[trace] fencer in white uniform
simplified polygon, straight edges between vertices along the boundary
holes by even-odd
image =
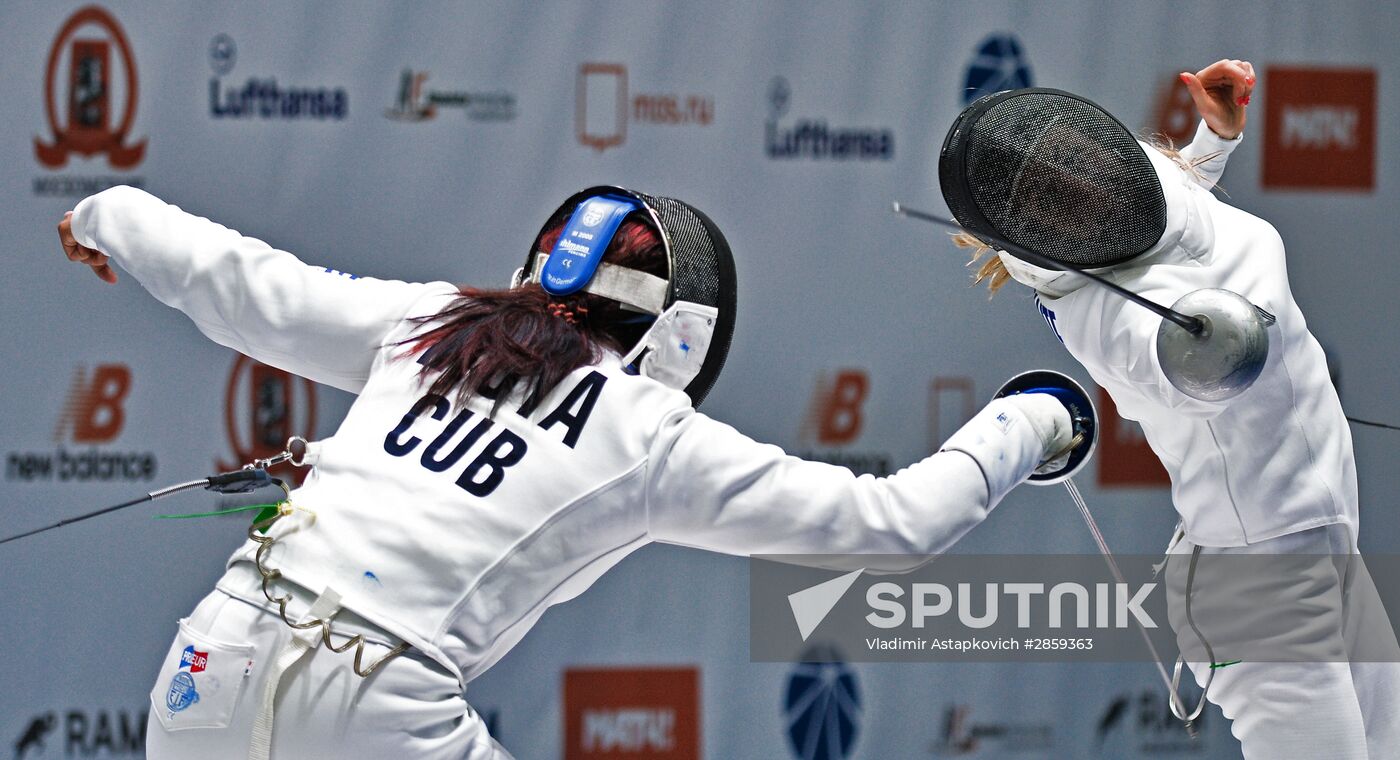
[[[1170,475],[1173,502],[1181,518],[1181,535],[1172,548],[1174,580],[1179,586],[1191,555],[1298,554],[1354,554],[1359,526],[1357,488],[1350,432],[1323,354],[1289,288],[1283,241],[1270,223],[1221,201],[1211,192],[1240,136],[1223,139],[1202,122],[1191,145],[1176,160],[1148,144],[1141,144],[1166,204],[1160,236],[1121,262],[1079,264],[1144,297],[1168,306],[1187,293],[1204,288],[1223,288],[1242,295],[1278,318],[1270,328],[1268,361],[1252,387],[1231,400],[1208,402],[1185,395],[1168,381],[1156,349],[1161,317],[1071,273],[1040,267],[1003,251],[996,254],[1009,277],[1034,289],[1039,312],[1061,343],[1111,396],[1121,417],[1141,423],[1146,439]],[[1194,675],[1203,686],[1213,674],[1207,697],[1222,708],[1248,759],[1284,758],[1392,758],[1400,756],[1400,683],[1394,662],[1349,662],[1342,656],[1330,662],[1190,662]],[[1359,559],[1322,578],[1238,578],[1231,593],[1296,594],[1332,623],[1325,634],[1339,645],[1348,627],[1389,627]],[[1027,237],[1055,228],[1080,236],[1093,212],[1087,210],[1070,222],[1046,216]],[[1230,615],[1227,598],[1208,599],[1210,588],[1195,588],[1200,613],[1214,605],[1218,621]],[[1048,135],[1081,153],[1083,136],[1068,139],[1049,126],[1038,134],[1042,151]],[[1081,174],[1060,187],[1068,195],[1085,179]],[[1187,627],[1174,610],[1173,623],[1181,639]],[[1248,92],[1242,72],[1234,96]],[[966,227],[975,219],[965,212],[960,219]]]
[[[1270,357],[1254,386],[1237,398],[1222,402],[1203,402],[1180,393],[1163,376],[1154,344],[1161,318],[1100,288],[1047,282],[1037,298],[1041,312],[1069,351],[1112,397],[1121,417],[1141,423],[1146,439],[1171,475],[1173,501],[1182,519],[1183,538],[1172,551],[1183,558],[1199,546],[1206,553],[1355,554],[1359,520],[1356,476],[1350,432],[1323,355],[1289,289],[1282,239],[1269,223],[1220,201],[1171,159],[1152,149],[1149,153],[1167,191],[1170,226],[1161,246],[1133,265],[1113,270],[1113,281],[1154,301],[1168,304],[1199,288],[1222,288],[1243,294],[1278,318],[1270,332]],[[1343,661],[1320,663],[1239,663],[1211,670],[1210,663],[1191,663],[1199,683],[1214,675],[1208,694],[1230,720],[1248,758],[1388,758],[1400,755],[1400,704],[1393,664]],[[1350,611],[1341,604],[1346,579],[1325,595],[1339,620]],[[1022,261],[1007,267],[1015,279]]]
[[[257,360],[358,395],[338,430],[312,453],[315,467],[290,497],[290,512],[274,524],[264,569],[274,569],[292,620],[333,618],[333,642],[363,635],[366,667],[405,643],[408,648],[363,679],[353,673],[350,653],[336,655],[319,644],[317,628],[294,632],[264,596],[254,540],[234,552],[222,581],[180,626],[151,695],[148,757],[222,759],[252,756],[366,758],[508,758],[464,699],[465,686],[508,652],[551,605],[572,599],[637,547],[656,541],[731,553],[937,553],[981,521],[1008,491],[1070,443],[1071,418],[1059,402],[1042,393],[994,400],[933,455],[888,477],[856,476],[844,468],[799,460],[698,412],[682,389],[630,368],[612,351],[570,373],[529,409],[522,396],[453,398],[428,392],[417,359],[402,343],[462,294],[454,284],[383,281],[316,266],[135,189],[120,186],[86,198],[60,228],[69,255],[114,280],[106,255],[161,301],[187,314],[207,337]]]

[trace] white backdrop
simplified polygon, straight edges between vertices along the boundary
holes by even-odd
[[[59,40],[78,3],[10,2],[0,9],[0,222],[7,269],[3,314],[0,535],[26,529],[236,463],[254,434],[332,433],[350,397],[252,372],[130,281],[111,288],[63,260],[52,227],[91,186],[135,182],[167,200],[338,270],[385,277],[504,284],[547,213],[577,188],[609,182],[685,199],[709,213],[727,234],[738,258],[740,315],[731,361],[704,410],[760,439],[834,461],[904,464],[922,456],[1009,375],[1043,365],[1082,377],[1019,289],[992,300],[970,287],[958,253],[933,229],[889,214],[891,200],[942,212],[935,160],[970,76],[988,87],[1021,81],[1086,93],[1144,132],[1172,126],[1157,115],[1176,74],[1226,56],[1251,59],[1262,74],[1245,137],[1223,180],[1231,202],[1275,222],[1288,246],[1294,291],[1338,370],[1350,414],[1397,419],[1395,259],[1397,162],[1386,161],[1395,122],[1400,6],[1349,0],[1316,4],[1077,1],[1057,3],[323,3],[105,2],[135,61],[134,87],[111,29],[90,22]],[[150,514],[215,509],[215,498],[199,494],[102,518],[0,549],[0,751],[39,757],[139,755],[138,725],[174,624],[212,585],[247,520],[153,521]],[[748,663],[745,561],[656,545],[634,555],[583,597],[552,611],[512,654],[470,687],[469,700],[493,717],[500,739],[522,758],[563,757],[563,672],[571,666],[691,665],[699,669],[703,756],[715,758],[817,758],[789,746],[782,701],[791,667]],[[1194,746],[1167,723],[1149,665],[853,665],[861,701],[853,742],[829,758],[1239,756],[1217,711]],[[1334,144],[1374,163],[1372,187],[1352,190],[1262,187],[1266,148],[1271,66],[1373,71],[1375,137]],[[1093,546],[1062,491],[1021,489],[956,548],[968,552],[1093,552]],[[1162,486],[1097,486],[1103,459],[1081,478],[1116,550],[1158,551],[1175,519]],[[1395,551],[1400,544],[1394,433],[1356,430],[1366,551]],[[135,165],[120,150],[70,156],[62,167],[45,166],[35,143],[51,144],[67,129],[66,145],[145,146]],[[74,456],[154,462],[155,475],[86,473]],[[865,374],[859,406],[826,403],[843,370]],[[935,378],[954,378],[971,392],[930,394]],[[101,65],[73,73],[73,51]],[[72,84],[92,98],[70,109]],[[116,132],[135,93],[129,131]],[[864,149],[830,155],[851,138]]]

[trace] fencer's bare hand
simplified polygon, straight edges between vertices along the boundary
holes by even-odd
[[[57,226],[59,237],[66,256],[69,260],[89,266],[99,278],[108,283],[117,283],[117,275],[109,263],[109,256],[93,249],[84,246],[77,242],[71,230],[71,221],[72,211],[65,213],[63,220]]]
[[[1254,69],[1251,63],[1236,59],[1222,59],[1193,74],[1186,72],[1180,73],[1180,79],[1185,83],[1199,113],[1213,132],[1224,139],[1233,139],[1242,133],[1246,122],[1246,111],[1256,80]]]

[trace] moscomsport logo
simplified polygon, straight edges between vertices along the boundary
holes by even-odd
[[[44,110],[49,136],[33,138],[34,154],[38,163],[47,170],[61,170],[75,156],[87,159],[102,156],[113,170],[130,170],[140,164],[146,154],[147,140],[133,137],[139,97],[139,84],[135,55],[124,29],[108,10],[92,4],[78,10],[65,21],[51,44],[45,69]],[[33,193],[41,196],[82,197],[119,184],[142,186],[145,179],[135,176],[84,175],[46,175],[33,179]]]
[[[296,435],[312,439],[316,429],[316,388],[314,383],[277,368],[266,365],[240,354],[231,367],[225,395],[225,423],[231,455],[230,459],[218,458],[214,466],[220,470],[233,470],[256,459],[267,458],[283,451],[289,437]],[[295,484],[301,483],[305,470],[285,464],[277,475]]]

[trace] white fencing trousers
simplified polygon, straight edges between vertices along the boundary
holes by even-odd
[[[441,665],[412,650],[390,660],[365,679],[353,672],[353,650],[338,655],[321,646],[308,646],[286,670],[275,690],[276,720],[269,739],[272,760],[291,758],[470,760],[510,760],[511,756],[490,737],[482,719],[466,702],[456,678]],[[294,633],[276,613],[214,590],[182,624],[152,692],[152,709],[147,732],[147,757],[153,760],[200,758],[204,760],[243,760],[249,756],[263,695],[274,672],[274,659],[287,650]],[[369,639],[363,662],[372,663],[391,648],[351,623],[344,634],[365,633]],[[340,618],[332,632],[339,642]]]
[[[271,669],[263,678],[263,687],[260,691],[258,713],[254,721],[248,760],[269,760],[275,719],[275,705],[278,687],[285,672],[308,653],[322,643],[322,628],[318,626],[310,629],[294,629],[291,637],[283,647],[270,661]],[[340,609],[340,595],[328,588],[318,596],[309,609],[297,622],[304,623],[319,619],[328,619]],[[265,657],[264,668],[268,665]]]
[[[1240,740],[1245,760],[1389,760],[1400,757],[1400,665],[1393,661],[1359,662],[1244,662],[1216,668],[1207,696],[1231,722],[1231,732]],[[1382,605],[1359,554],[1338,566],[1346,569],[1341,576],[1312,578],[1258,578],[1260,594],[1279,594],[1282,588],[1302,589],[1322,613],[1343,621],[1343,630],[1337,631],[1338,645],[1360,626],[1389,625]],[[1224,548],[1201,547],[1202,554],[1348,554],[1354,545],[1345,526],[1333,525],[1308,530],[1244,547]],[[1180,573],[1196,547],[1185,539],[1172,548],[1169,568]],[[1197,683],[1203,686],[1211,670],[1208,663],[1190,662]],[[1193,605],[1210,606],[1209,588],[1192,588]],[[1179,639],[1192,635],[1174,610],[1172,620]]]

